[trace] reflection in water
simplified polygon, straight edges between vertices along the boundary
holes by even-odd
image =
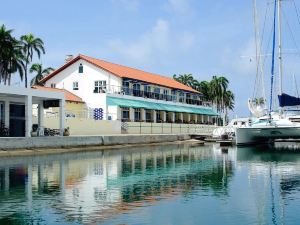
[[[176,218],[176,214],[169,214],[171,210],[160,210],[163,214],[155,213],[150,211],[170,203],[169,209],[176,205],[184,217],[189,217],[189,221],[200,219],[207,224],[215,224],[216,221],[209,221],[213,214],[216,220],[215,209],[222,206],[219,216],[219,222],[230,224],[234,223],[281,224],[285,221],[286,207],[293,201],[299,204],[299,197],[295,197],[299,192],[300,158],[297,153],[271,152],[264,149],[243,148],[239,149],[232,148],[222,149],[212,145],[202,146],[174,145],[164,146],[158,147],[149,147],[88,153],[64,154],[59,155],[0,159],[0,224],[10,224],[37,223],[41,224],[86,223],[137,223],[135,215],[140,215],[141,223],[156,224],[166,219],[170,220],[175,219],[170,224],[182,224]],[[144,210],[151,216],[151,220],[143,214]],[[194,214],[194,209],[200,209]],[[183,214],[186,209],[187,213]]]

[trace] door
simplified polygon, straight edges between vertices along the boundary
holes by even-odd
[[[0,123],[4,123],[4,103],[2,102],[0,102]]]
[[[21,104],[10,104],[10,124],[9,122],[10,136],[13,137],[24,137],[25,135],[25,105]]]

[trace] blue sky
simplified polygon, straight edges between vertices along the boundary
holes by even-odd
[[[159,74],[170,76],[174,74],[191,73],[199,80],[208,80],[214,75],[223,75],[229,78],[231,88],[236,96],[236,105],[235,112],[231,115],[248,116],[247,99],[252,96],[255,77],[255,61],[248,58],[241,58],[240,55],[251,55],[255,54],[253,24],[253,11],[252,0],[232,0],[228,1],[220,0],[209,1],[199,0],[119,0],[59,1],[55,0],[47,1],[30,0],[26,1],[2,1],[1,8],[6,10],[1,10],[0,23],[4,23],[7,27],[13,29],[16,36],[27,33],[31,33],[41,38],[45,42],[46,53],[40,61],[46,66],[50,66],[56,68],[63,64],[65,55],[70,54],[76,55],[80,53],[117,63],[134,67]],[[267,0],[258,0],[261,15],[263,15],[267,4]],[[289,12],[289,5],[285,10]]]

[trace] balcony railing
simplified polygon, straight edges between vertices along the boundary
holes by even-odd
[[[105,93],[116,94],[132,96],[150,99],[153,99],[165,101],[169,101],[193,105],[206,106],[211,107],[211,103],[206,101],[204,101],[198,97],[197,99],[193,98],[188,98],[185,96],[164,94],[160,93],[153,92],[134,89],[126,87],[123,87],[111,85],[107,85],[107,86],[103,88],[100,92],[101,93]]]

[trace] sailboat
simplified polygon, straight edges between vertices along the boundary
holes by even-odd
[[[291,107],[300,105],[300,98],[292,96],[287,94],[282,91],[282,48],[281,25],[281,16],[282,0],[275,0],[274,3],[273,41],[272,56],[271,79],[269,110],[256,110],[259,117],[247,126],[238,128],[236,130],[236,141],[237,145],[251,145],[261,143],[266,143],[273,140],[278,139],[300,138],[300,116],[292,115],[285,111],[285,107]],[[277,111],[273,110],[273,102],[274,70],[275,59],[276,31],[276,22],[277,20],[278,32],[278,57],[279,67],[278,71],[279,89],[278,97],[279,103],[279,108]],[[250,111],[255,111],[251,102],[248,102],[249,107]],[[265,115],[261,116],[262,111]]]

